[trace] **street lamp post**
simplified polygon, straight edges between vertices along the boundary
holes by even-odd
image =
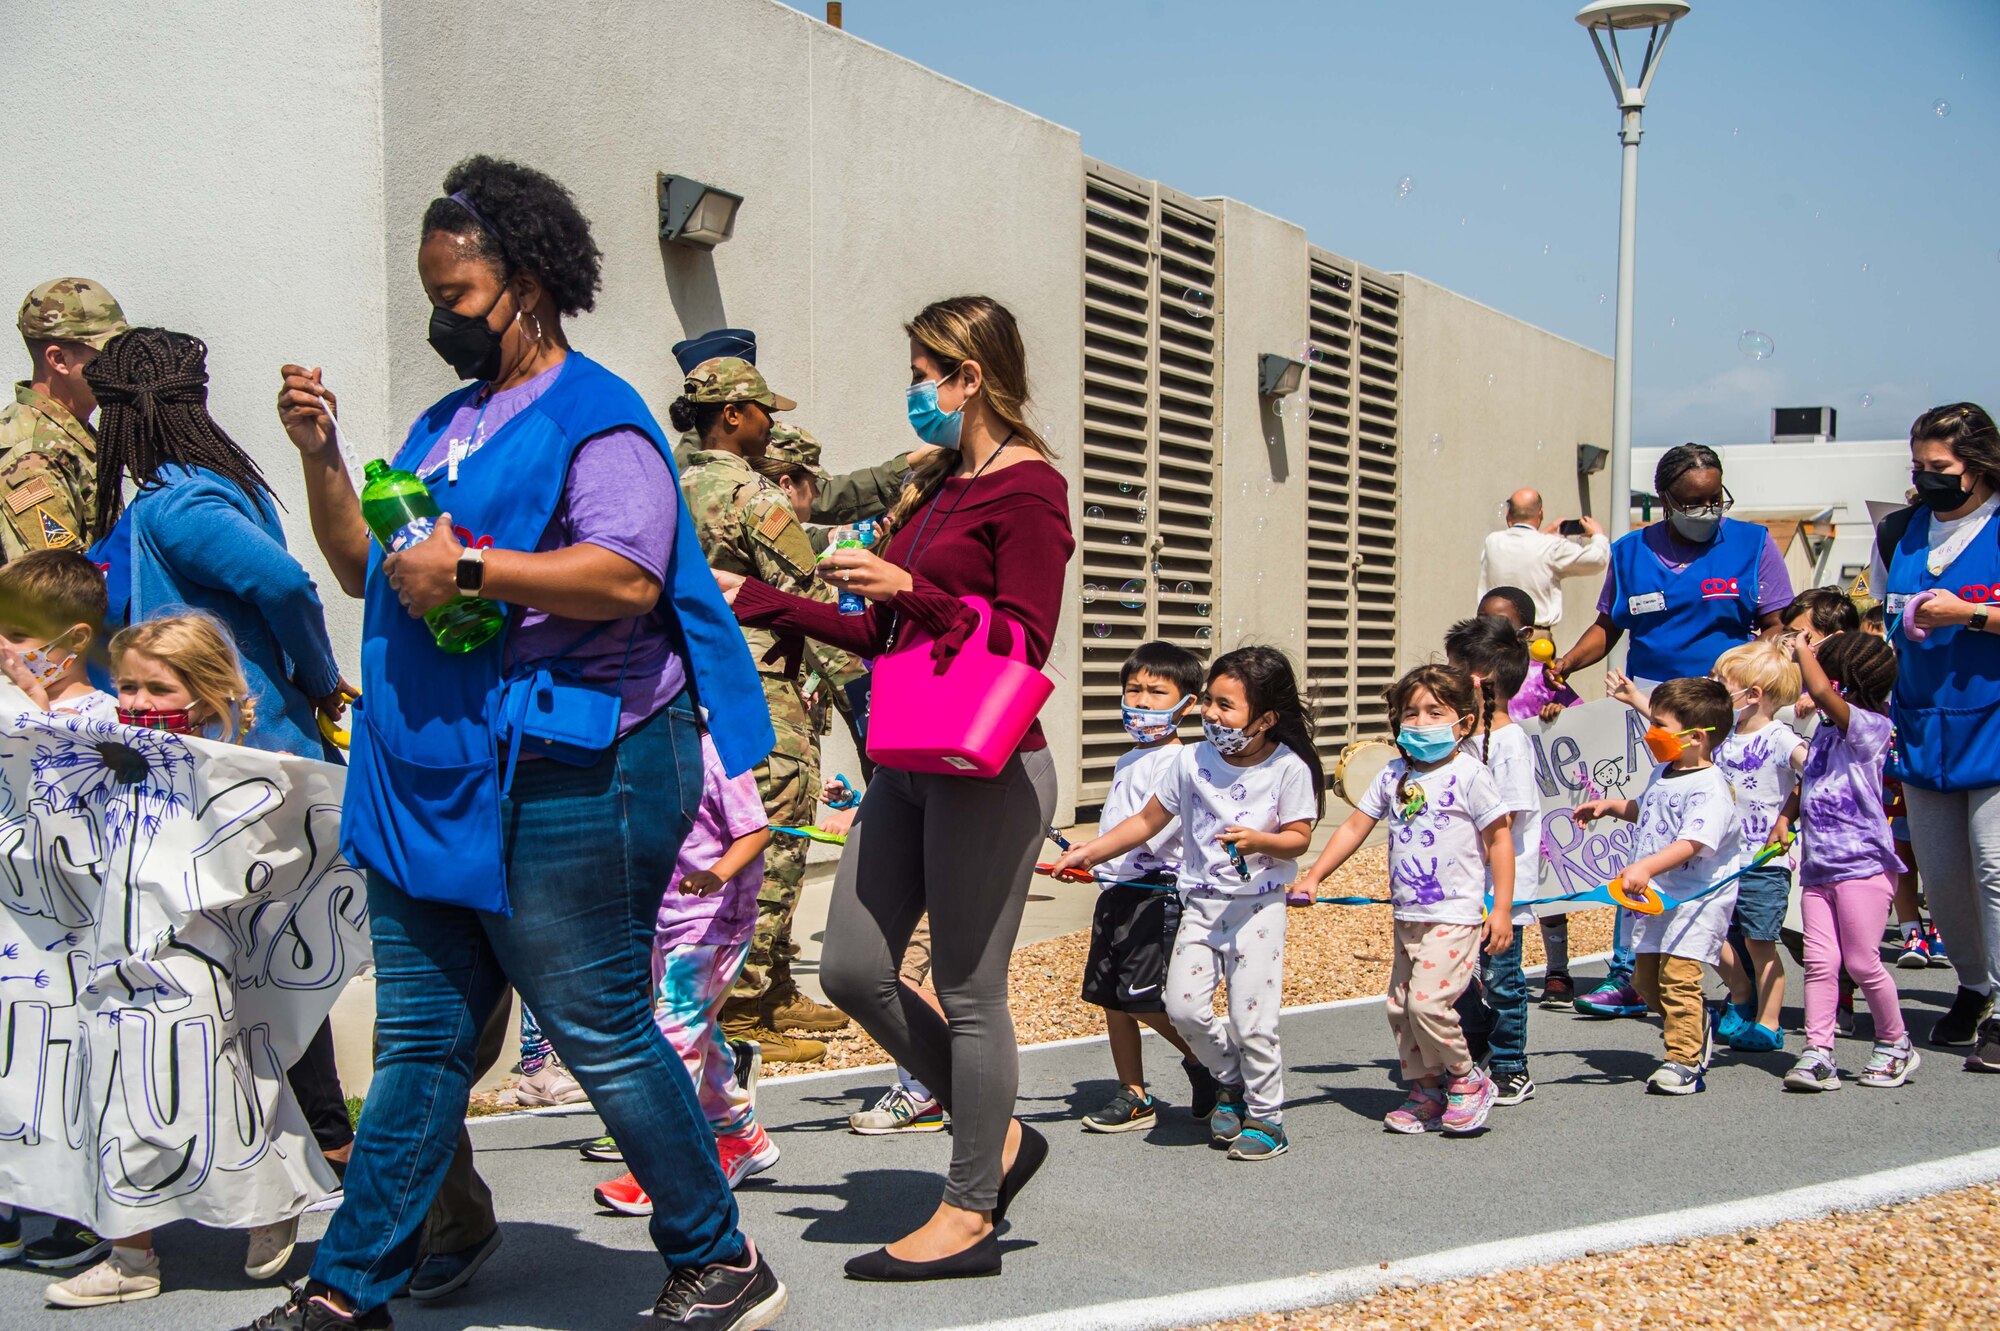
[[[1642,131],[1640,114],[1673,24],[1691,10],[1686,0],[1595,0],[1578,11],[1575,19],[1589,31],[1621,112],[1622,172],[1614,365],[1614,392],[1610,467],[1611,507],[1609,526],[1615,538],[1629,528],[1631,505],[1632,358],[1638,150]],[[1635,80],[1628,78],[1618,45],[1618,33],[1647,28],[1647,43]]]

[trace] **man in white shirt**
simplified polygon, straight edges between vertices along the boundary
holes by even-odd
[[[1537,625],[1553,628],[1562,618],[1562,597],[1560,583],[1563,578],[1603,572],[1609,563],[1610,543],[1601,525],[1586,515],[1580,521],[1586,539],[1580,543],[1557,533],[1556,524],[1545,525],[1542,495],[1529,487],[1511,494],[1506,506],[1507,529],[1490,534],[1483,544],[1478,595],[1481,600],[1495,587],[1514,586],[1525,590],[1534,601]]]

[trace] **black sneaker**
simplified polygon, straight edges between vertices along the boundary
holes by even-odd
[[[717,1263],[699,1268],[677,1268],[670,1274],[654,1306],[640,1317],[636,1331],[660,1331],[664,1328],[684,1328],[688,1331],[758,1331],[771,1325],[785,1309],[789,1294],[747,1238],[744,1253],[736,1266]]]
[[[1191,1090],[1190,1113],[1195,1119],[1206,1120],[1213,1111],[1219,1099],[1220,1087],[1213,1075],[1197,1060],[1184,1058],[1181,1064],[1189,1080]]]
[[[727,1044],[732,1056],[734,1076],[754,1110],[756,1090],[763,1061],[761,1044],[753,1040],[729,1040]]]
[[[1149,1129],[1157,1122],[1156,1102],[1151,1095],[1143,1093],[1136,1095],[1123,1086],[1101,1107],[1083,1119],[1082,1126],[1087,1131],[1110,1134]]]
[[[357,1316],[337,1312],[323,1297],[329,1292],[325,1286],[310,1281],[305,1284],[291,1288],[289,1300],[271,1312],[260,1316],[239,1331],[386,1331],[394,1326],[386,1305]]]
[[[1565,1010],[1570,1008],[1576,996],[1576,989],[1572,979],[1566,972],[1549,972],[1545,978],[1538,1004],[1545,1009]]]
[[[40,1270],[67,1270],[94,1263],[110,1253],[111,1242],[85,1227],[67,1219],[58,1219],[53,1230],[42,1238],[26,1245],[21,1258],[27,1265]]]
[[[1984,995],[1960,986],[1951,1006],[1932,1028],[1928,1042],[1943,1047],[1974,1045],[1980,1024],[1994,1014],[1994,996]],[[28,1260],[33,1263],[34,1245],[30,1245]]]
[[[1526,1068],[1494,1070],[1490,1074],[1496,1086],[1496,1097],[1493,1103],[1497,1106],[1513,1106],[1518,1105],[1533,1097],[1536,1091],[1536,1087]]]
[[[22,1231],[19,1211],[4,1217],[0,1217],[0,1264],[8,1263],[20,1256],[23,1250]]]

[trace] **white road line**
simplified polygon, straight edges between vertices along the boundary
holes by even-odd
[[[945,1331],[1158,1331],[1349,1301],[1397,1284],[1425,1284],[1551,1263],[1580,1256],[1735,1231],[1843,1211],[1858,1211],[2000,1179],[2000,1148],[1760,1196],[1589,1226],[1462,1247],[1387,1264],[1074,1308],[1059,1312],[968,1324]]]
[[[764,1087],[774,1087],[867,1073],[893,1073],[896,1067],[891,1062],[781,1075],[772,1075],[759,1083]],[[524,1117],[546,1117],[591,1112],[588,1102],[575,1105],[526,1109],[470,1117],[466,1121],[470,1125],[504,1122]],[[1336,1009],[1383,1003],[1386,995],[1374,994],[1282,1008],[1281,1015],[1297,1015]],[[1099,1034],[1030,1044],[1019,1047],[1023,1053],[1107,1042],[1108,1035]],[[1581,966],[1608,959],[1611,954],[1607,952],[1571,958],[1572,966]],[[1544,974],[1546,966],[1525,968],[1526,975]],[[1142,1028],[1142,1035],[1157,1039],[1157,1033]]]

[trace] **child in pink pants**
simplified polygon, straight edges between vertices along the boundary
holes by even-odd
[[[1801,908],[1804,923],[1806,1048],[1783,1081],[1787,1090],[1828,1091],[1841,1085],[1833,1056],[1839,973],[1844,967],[1864,996],[1875,1027],[1875,1044],[1859,1082],[1864,1086],[1895,1087],[1907,1082],[1921,1062],[1903,1021],[1894,980],[1880,958],[1880,946],[1902,866],[1879,794],[1893,729],[1886,713],[1897,670],[1895,654],[1882,640],[1857,632],[1842,632],[1808,645],[1802,636],[1794,645],[1804,684],[1824,717],[1810,742],[1804,771],[1785,812],[1798,811],[1802,847]],[[1770,838],[1783,839],[1789,819],[1781,813]]]

